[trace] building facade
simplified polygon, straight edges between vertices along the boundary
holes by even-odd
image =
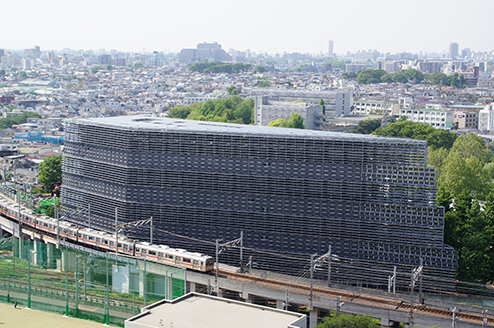
[[[307,130],[277,128],[135,116],[67,121],[63,165],[62,213],[68,221],[87,226],[88,219],[83,212],[73,215],[74,211],[91,207],[91,227],[111,232],[115,229],[115,209],[118,208],[118,222],[125,223],[153,217],[155,242],[214,255],[215,239],[234,240],[243,232],[244,264],[251,255],[254,267],[296,275],[308,265],[312,254],[325,254],[330,247],[339,260],[332,263],[331,279],[332,283],[368,284],[385,287],[395,265],[405,275],[423,259],[427,274],[452,280],[457,266],[457,253],[443,242],[444,208],[436,206],[435,168],[427,166],[427,144],[423,141]],[[221,262],[239,265],[239,253],[237,248],[221,255]],[[127,236],[146,241],[150,231],[134,228],[124,231]],[[437,281],[424,281],[424,288],[442,288]],[[316,271],[316,277],[327,279],[327,272]],[[383,275],[369,274],[370,267]],[[408,278],[403,280],[403,289],[408,287]]]
[[[409,121],[427,124],[437,128],[449,128],[453,127],[454,117],[454,111],[449,111],[430,109],[421,108],[421,109],[409,109],[400,109],[400,117],[406,116]]]
[[[458,127],[459,129],[470,128],[476,129],[478,128],[479,120],[479,113],[475,111],[458,111],[454,112],[454,124],[458,123]]]

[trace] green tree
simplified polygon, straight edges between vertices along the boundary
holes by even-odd
[[[323,99],[324,98],[321,98],[319,104],[320,105],[322,106],[323,114],[324,115],[326,115],[326,110],[325,103]]]
[[[40,170],[38,174],[38,181],[44,185],[46,191],[50,191],[51,183],[56,182],[62,182],[62,155],[47,156],[39,166]]]
[[[369,84],[380,83],[381,81],[381,77],[385,75],[386,71],[382,70],[366,69],[358,72],[357,77],[357,82],[360,84]]]
[[[287,123],[287,127],[290,128],[304,129],[305,127],[304,121],[301,115],[297,113],[293,112],[291,115],[291,116]]]
[[[265,80],[261,81],[256,85],[259,87],[270,87],[270,85],[271,85],[269,81]]]
[[[460,136],[454,143],[451,151],[459,153],[463,158],[477,157],[484,166],[490,160],[491,152],[487,147],[483,139],[479,136],[473,133],[468,133],[470,134]]]
[[[355,80],[357,77],[357,73],[351,72],[349,73],[344,73],[342,74],[342,78],[351,80]]]
[[[169,109],[167,113],[167,117],[172,118],[186,119],[189,115],[190,115],[191,111],[189,107],[176,106]]]
[[[281,119],[281,118],[270,122],[270,123],[267,124],[267,126],[272,127],[287,127],[287,120],[285,119]]]
[[[348,315],[343,313],[338,316],[333,316],[325,317],[322,322],[317,325],[316,328],[364,328],[377,328],[382,326],[380,320],[371,318],[370,316]]]
[[[426,124],[418,123],[400,119],[398,122],[388,124],[385,128],[377,128],[372,134],[381,136],[394,137],[408,138],[422,140],[427,140],[429,146],[433,149],[445,148],[450,149],[456,139],[456,135],[445,130],[435,128]]]
[[[275,127],[296,128],[300,129],[304,129],[305,127],[304,122],[303,124],[303,119],[300,114],[293,112],[291,115],[290,119],[280,119],[282,118],[272,121],[266,126]]]
[[[258,65],[257,65],[253,68],[253,72],[256,73],[263,73],[267,71],[267,70],[264,66]]]
[[[436,167],[436,175],[439,176],[440,174],[444,163],[449,154],[448,150],[444,148],[435,149],[430,146],[428,148],[427,164]]]
[[[382,118],[368,118],[359,122],[357,128],[353,131],[351,132],[362,134],[370,134],[372,133],[377,129],[381,127]]]
[[[449,190],[454,196],[458,195],[463,191],[468,191],[470,194],[483,200],[492,190],[492,180],[484,169],[480,160],[476,157],[463,158],[458,152],[451,151],[441,167],[441,173],[438,179],[438,185],[442,186]]]
[[[445,85],[447,85],[448,81],[447,80],[447,75],[444,73],[440,72],[436,72],[429,75],[425,75],[425,79],[429,82],[440,86]]]
[[[99,71],[103,69],[104,68],[100,66],[96,66],[92,68],[91,72],[94,74],[95,74]]]
[[[4,69],[0,69],[0,77],[4,77],[5,75],[6,74]]]
[[[134,65],[134,69],[139,69],[145,66],[141,63],[135,63]]]
[[[27,122],[27,118],[41,118],[42,116],[37,113],[31,112],[24,112],[23,115],[14,117],[15,118],[1,118],[0,121],[0,130],[7,129],[5,128],[10,128],[12,125],[23,124]]]
[[[240,89],[236,89],[236,87],[235,86],[231,86],[226,88],[227,92],[231,95],[236,95],[240,94],[241,90]]]
[[[407,81],[407,82],[417,84],[417,83],[421,83],[424,79],[424,74],[421,72],[415,69],[407,69],[402,71],[403,75],[406,77]]]

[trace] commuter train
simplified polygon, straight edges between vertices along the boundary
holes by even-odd
[[[199,271],[206,272],[212,271],[214,267],[214,260],[212,257],[198,253],[188,252],[183,249],[174,249],[164,245],[156,245],[145,242],[137,242],[120,235],[118,238],[118,253],[155,262]],[[75,241],[79,243],[91,246],[97,249],[109,251],[116,251],[116,240],[115,235],[93,229],[81,227],[66,221],[59,221],[60,233],[58,235],[68,241]],[[23,225],[29,226],[38,230],[57,235],[57,220],[44,215],[38,214],[21,207],[20,214],[20,219]],[[19,206],[0,196],[0,213],[14,219],[19,220]]]

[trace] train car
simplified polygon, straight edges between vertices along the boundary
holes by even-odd
[[[199,253],[192,253],[182,249],[174,249],[164,245],[153,245],[143,242],[135,244],[135,256],[138,257],[145,258],[149,260],[165,264],[182,267],[199,271],[206,272],[213,270],[214,264],[213,258]]]
[[[60,231],[59,236],[64,237],[74,241],[77,241],[78,232],[79,228],[75,225],[65,221],[60,221]]]
[[[97,248],[102,250],[111,251],[159,263],[190,269],[204,272],[208,272],[214,269],[214,258],[203,254],[190,252],[183,249],[174,249],[164,245],[155,245],[145,242],[136,242],[124,236],[118,236],[118,246],[115,242],[115,235],[89,228],[82,228],[75,224],[63,220],[59,221],[48,216],[37,214],[23,207],[19,210],[20,206],[0,196],[0,214],[10,217],[36,229],[56,235],[58,227],[60,229],[59,236],[66,239]]]
[[[46,216],[42,216],[37,218],[36,217],[36,221],[35,228],[40,230],[49,232],[53,234],[57,234],[57,220],[54,219]]]

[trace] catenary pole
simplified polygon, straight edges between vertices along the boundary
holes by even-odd
[[[115,251],[118,255],[118,209],[119,208],[115,207]]]

